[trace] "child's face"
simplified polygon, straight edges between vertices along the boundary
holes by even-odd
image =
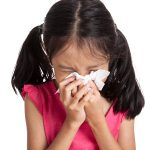
[[[97,71],[95,70],[101,69],[108,70],[108,67],[109,61],[105,58],[101,56],[99,56],[99,58],[94,57],[90,52],[89,50],[84,51],[82,50],[79,52],[80,51],[76,50],[76,47],[71,47],[63,52],[56,55],[55,56],[52,60],[52,64],[54,68],[55,72],[55,76],[57,84],[58,83],[60,82],[71,73],[73,72],[77,72],[81,75],[84,76],[88,74],[92,71]],[[103,80],[105,82],[107,78]],[[100,54],[100,53],[101,52],[97,53]]]

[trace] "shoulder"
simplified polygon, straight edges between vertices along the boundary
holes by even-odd
[[[41,84],[36,85],[30,84],[24,84],[24,86],[23,86],[21,95],[23,99],[24,100],[29,99],[35,106],[42,115],[43,115],[43,109],[45,105],[45,103],[46,103],[50,100],[52,96],[55,91],[55,89],[53,88],[55,88],[52,82],[53,81],[49,81]],[[26,97],[24,96],[29,95]]]
[[[56,90],[52,81],[51,81],[36,85],[30,84],[25,84],[22,90],[22,96],[25,103],[25,115],[27,128],[28,140],[28,144],[31,150],[32,149],[44,149],[46,148],[48,139],[47,138],[47,134],[49,133],[47,129],[47,124],[49,127],[49,121],[51,121],[51,117],[53,114],[51,111],[54,105],[58,103],[53,103],[53,101],[56,97],[55,96],[55,92]],[[60,114],[60,109],[59,112]],[[38,143],[36,142],[39,141]],[[44,125],[43,123],[44,121]]]

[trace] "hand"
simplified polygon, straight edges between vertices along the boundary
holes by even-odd
[[[72,96],[71,92],[73,89],[78,87],[82,82],[83,81],[77,80],[76,81],[74,77],[69,77],[71,78],[68,78],[59,83],[60,98],[62,103],[63,103],[67,116],[66,117],[67,122],[68,122],[75,125],[80,125],[85,121],[86,115],[84,110],[84,106],[86,102],[86,100],[79,101],[88,91],[87,87],[85,86],[74,96]]]
[[[98,117],[99,119],[102,114],[104,117],[103,106],[102,100],[104,100],[104,97],[102,97],[97,87],[93,81],[91,80],[90,80],[87,85],[92,89],[80,100],[86,101],[84,100],[87,100],[87,104],[86,102],[84,109],[85,109],[86,116],[86,120],[90,123],[95,124],[99,121],[98,119]]]

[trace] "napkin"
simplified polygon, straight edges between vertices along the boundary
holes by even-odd
[[[81,80],[82,80],[84,85],[88,83],[89,80],[95,81],[94,82],[99,90],[101,91],[105,84],[102,80],[107,77],[109,77],[107,76],[111,73],[109,71],[102,69],[100,69],[96,71],[91,71],[90,74],[88,74],[84,76],[81,75],[76,72],[74,72],[70,74],[66,77],[65,78],[65,79],[71,77],[71,76],[75,76],[76,80],[80,79]],[[54,77],[52,78],[56,79],[55,76],[55,72],[53,67],[53,71]],[[59,89],[58,89],[55,94],[58,93],[59,93]]]

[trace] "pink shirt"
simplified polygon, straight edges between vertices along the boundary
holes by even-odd
[[[47,82],[39,85],[25,84],[23,88],[23,90],[21,94],[24,99],[26,93],[28,93],[28,95],[31,99],[35,106],[43,117],[43,121],[45,133],[48,144],[50,144],[58,133],[61,128],[66,116],[65,110],[61,101],[60,100],[59,93],[55,94],[57,90],[53,81],[49,81]],[[70,147],[70,150],[99,150],[99,149],[94,136],[90,127],[86,121],[80,126],[80,127],[75,136]],[[113,112],[113,105],[111,105],[105,117],[110,131],[115,139],[117,140],[119,131],[119,126],[120,128],[121,123],[125,117],[124,113],[119,113],[115,115]]]

